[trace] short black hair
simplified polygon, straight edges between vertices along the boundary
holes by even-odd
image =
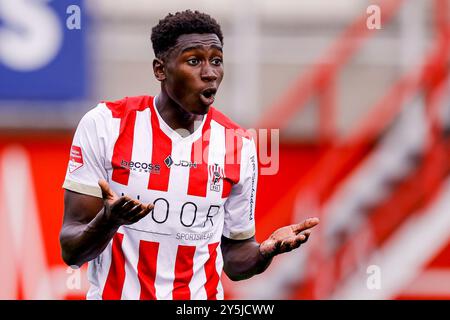
[[[170,48],[174,46],[179,36],[185,34],[200,33],[198,34],[212,33],[216,34],[223,45],[223,36],[220,25],[218,24],[216,20],[209,15],[198,11],[185,10],[174,14],[169,14],[164,18],[155,26],[152,29],[151,39],[155,56],[159,58],[167,52]]]

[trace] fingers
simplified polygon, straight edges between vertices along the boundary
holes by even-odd
[[[134,223],[138,221],[144,217],[154,208],[154,204],[144,204],[138,200],[132,198],[128,196],[122,196],[113,203],[110,208],[111,214],[112,219],[116,220],[120,225],[124,224],[128,225]]]
[[[127,196],[122,196],[111,205],[111,208],[112,210],[118,208],[123,208],[124,205],[131,200],[131,198]]]
[[[126,196],[122,196],[114,202],[111,206],[112,209],[118,212],[123,212],[125,213],[131,210],[135,207],[142,204],[142,203],[137,200],[130,198],[132,197]]]
[[[139,202],[135,201],[131,202],[134,206],[126,211],[126,216],[131,219],[141,212],[142,211],[146,210],[147,206]]]
[[[105,199],[112,199],[116,197],[117,197],[110,187],[107,181],[103,179],[101,179],[98,181],[98,185],[100,186],[102,193],[102,197]]]
[[[303,241],[301,242],[303,243],[307,242],[312,231],[311,230],[307,230],[301,233],[301,235],[302,233],[305,237]]]
[[[124,203],[121,208],[122,211],[128,215],[129,215],[130,211],[134,209],[136,207],[138,207],[142,204],[138,201],[133,199],[130,199]]]
[[[117,195],[111,188],[107,181],[101,178],[98,182],[99,187],[101,188],[102,194],[103,199],[109,201],[105,201],[105,208],[107,208],[107,215],[109,219],[119,225],[126,224],[131,224],[136,222],[143,218],[154,208],[154,204],[144,204],[138,200],[132,198],[128,196],[124,196],[118,197]]]
[[[295,237],[293,237],[280,241],[278,253],[283,253],[291,251],[297,248],[302,244],[308,241],[309,238],[311,233],[311,230],[308,230],[304,231]]]
[[[288,252],[294,249],[298,248],[305,239],[305,235],[301,235],[297,238],[295,238],[281,241],[280,247],[279,249],[279,253],[283,253]]]
[[[293,230],[295,234],[299,234],[300,232],[311,228],[317,225],[320,221],[318,218],[314,217],[315,218],[309,218],[303,221],[303,222],[292,226],[292,230]]]
[[[153,204],[148,204],[146,205],[139,202],[136,205],[127,212],[127,219],[129,222],[129,224],[132,224],[140,220],[153,210],[154,206]]]
[[[150,212],[154,207],[153,203],[148,205],[143,208],[145,209],[143,209],[133,217],[130,220],[131,224],[135,223],[143,218],[148,214],[150,213]]]

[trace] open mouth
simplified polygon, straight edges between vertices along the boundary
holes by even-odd
[[[209,105],[213,103],[215,98],[215,93],[216,95],[217,89],[215,88],[210,88],[203,90],[200,95],[201,98],[204,103]]]

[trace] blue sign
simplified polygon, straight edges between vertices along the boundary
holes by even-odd
[[[86,41],[85,37],[86,21],[83,6],[83,1],[77,0],[0,0],[0,100],[22,99],[53,100],[79,99],[85,97],[87,85],[86,64]]]

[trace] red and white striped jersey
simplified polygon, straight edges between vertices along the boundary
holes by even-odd
[[[101,192],[97,183],[100,178],[107,180],[118,195],[128,195],[145,203],[152,203],[156,206],[146,217],[134,224],[120,227],[109,244],[99,257],[89,262],[88,277],[91,285],[87,295],[87,299],[223,299],[223,291],[220,279],[223,265],[220,243],[222,235],[232,239],[247,239],[255,234],[254,222],[255,198],[257,182],[257,157],[254,141],[249,135],[212,106],[201,124],[192,134],[184,137],[169,127],[160,116],[155,106],[153,96],[126,97],[119,101],[101,103],[82,118],[75,133],[65,180],[63,187],[76,192],[101,197]]]

